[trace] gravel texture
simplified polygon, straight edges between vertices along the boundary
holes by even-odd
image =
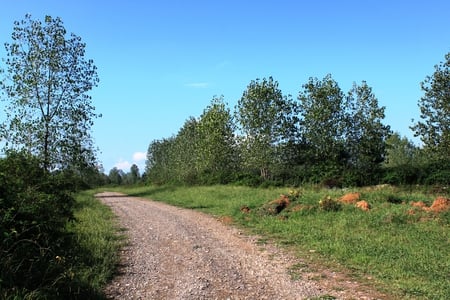
[[[227,225],[215,218],[196,211],[174,207],[166,204],[110,192],[106,192],[96,195],[101,201],[109,206],[118,217],[120,226],[124,228],[129,243],[121,250],[121,264],[117,275],[105,290],[108,299],[307,299],[331,294],[338,299],[378,299],[383,297],[338,274],[324,270],[308,271],[307,264],[287,252],[269,243],[262,244],[258,243],[258,237],[242,234],[237,228]]]

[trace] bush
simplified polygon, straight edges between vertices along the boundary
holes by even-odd
[[[342,209],[342,206],[340,202],[331,198],[332,197],[328,196],[323,199],[319,201],[319,208],[325,211],[338,211]]]
[[[2,267],[0,271],[0,290],[4,291],[34,291],[54,284],[63,274],[65,270],[58,258],[67,239],[65,228],[67,222],[73,218],[73,212],[74,200],[64,187],[68,184],[61,180],[55,180],[54,176],[42,168],[36,158],[22,152],[8,152],[6,159],[0,159],[0,263]],[[0,296],[5,297],[5,293]]]

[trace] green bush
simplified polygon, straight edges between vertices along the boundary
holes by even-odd
[[[0,266],[0,289],[4,293],[22,291],[33,291],[54,285],[65,274],[64,266],[58,258],[68,237],[64,230],[67,222],[73,218],[73,212],[74,200],[64,187],[68,184],[61,180],[56,180],[52,174],[41,167],[39,161],[33,156],[20,152],[9,152],[6,158],[0,160]],[[3,293],[0,297],[6,297]]]

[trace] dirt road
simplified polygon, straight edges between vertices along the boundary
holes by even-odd
[[[96,195],[102,202],[110,206],[119,219],[120,225],[125,228],[130,243],[122,250],[122,264],[119,274],[106,289],[107,296],[112,299],[305,299],[332,294],[339,299],[375,299],[374,294],[364,291],[354,282],[344,280],[336,274],[329,272],[325,275],[316,277],[303,273],[294,273],[306,264],[271,244],[258,245],[256,237],[242,235],[238,229],[223,224],[215,218],[195,211],[178,208],[161,203],[114,193],[106,192]]]

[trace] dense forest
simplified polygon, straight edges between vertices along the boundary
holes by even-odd
[[[306,183],[322,184],[329,187],[358,186],[386,183],[393,184],[447,184],[450,180],[450,53],[445,56],[445,61],[435,66],[435,72],[420,84],[424,94],[418,102],[422,120],[410,125],[411,129],[422,142],[420,147],[391,129],[389,125],[384,123],[385,107],[380,107],[372,88],[364,81],[360,84],[355,84],[346,94],[329,74],[322,79],[312,78],[304,84],[296,99],[282,93],[276,80],[271,77],[251,81],[232,112],[222,97],[214,97],[199,118],[189,117],[176,135],[151,142],[148,149],[145,176],[148,182],[158,184],[172,183],[185,184],[220,184],[232,183],[256,186],[263,185],[287,185],[296,186]]]

